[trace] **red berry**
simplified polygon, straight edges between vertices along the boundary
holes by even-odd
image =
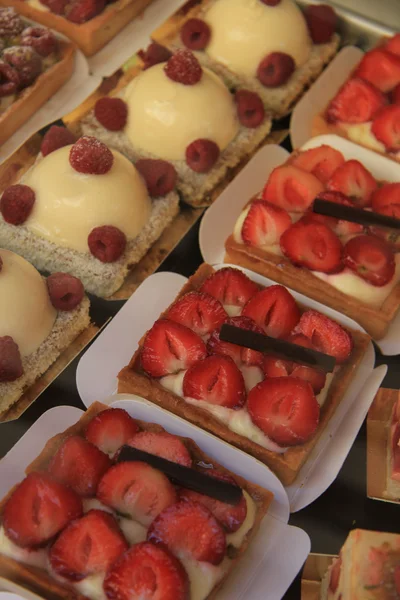
[[[366,53],[359,64],[353,76],[368,82],[384,93],[387,93],[394,89],[400,82],[400,57],[390,53],[381,48],[376,48]]]
[[[143,431],[137,433],[129,440],[128,445],[132,447],[168,460],[190,468],[192,465],[192,460],[189,452],[181,438],[170,434],[166,432],[161,432]]]
[[[84,288],[82,282],[78,278],[66,273],[54,273],[47,278],[47,285],[51,302],[54,307],[58,310],[65,311],[70,311],[76,308],[82,301],[84,294]]]
[[[65,14],[66,18],[70,21],[74,23],[80,24],[84,23],[93,18],[102,12],[105,6],[105,0],[72,0],[72,2],[68,3],[66,7]]]
[[[263,86],[275,88],[285,84],[293,73],[296,67],[294,60],[290,55],[282,52],[274,52],[267,55],[260,63],[257,69],[257,78]]]
[[[114,158],[112,153],[106,145],[95,137],[87,136],[83,136],[74,144],[70,151],[69,160],[72,167],[77,171],[81,173],[99,175],[107,173],[112,167]]]
[[[244,243],[248,245],[262,248],[268,246],[278,243],[282,234],[291,224],[291,219],[288,213],[283,209],[271,203],[260,200],[255,200],[251,205],[243,224],[241,233]]]
[[[127,241],[124,233],[116,227],[112,226],[101,226],[93,229],[88,237],[88,243],[89,249],[92,255],[104,263],[110,263],[115,262],[122,256],[125,251]]]
[[[372,207],[373,211],[392,216],[396,218],[400,218],[400,183],[385,183],[372,194]]]
[[[41,145],[41,152],[43,156],[46,156],[52,152],[62,147],[76,143],[76,136],[65,127],[61,126],[52,125],[48,131],[44,135]]]
[[[32,47],[41,57],[46,57],[57,51],[58,45],[57,39],[53,33],[53,32],[46,28],[37,26],[35,27],[28,27],[22,32],[21,41],[21,45]]]
[[[400,56],[400,33],[396,33],[393,37],[389,38],[385,45],[385,50],[397,56]]]
[[[134,164],[144,179],[149,193],[153,197],[159,197],[164,196],[171,192],[175,187],[177,178],[177,174],[174,166],[170,163],[164,160],[158,159],[140,159]]]
[[[206,22],[197,18],[191,18],[186,21],[182,27],[180,34],[183,44],[190,50],[196,51],[203,50],[208,44],[211,36],[211,32],[210,28]]]
[[[264,4],[268,6],[275,6],[279,4],[280,4],[281,0],[261,0],[263,3]]]
[[[205,280],[199,290],[212,296],[218,300],[222,305],[231,306],[243,307],[250,298],[259,291],[258,285],[251,280],[241,270],[230,267],[225,267],[215,272]]]
[[[353,341],[351,335],[339,324],[328,317],[314,310],[308,310],[302,315],[294,333],[300,333],[309,338],[316,349],[321,352],[329,355],[335,357],[338,363],[342,363],[348,359],[351,353],[353,346]]]
[[[110,455],[114,455],[119,449],[131,439],[134,434],[138,432],[139,428],[134,420],[125,410],[116,408],[111,408],[101,412],[92,419],[87,426],[85,434],[86,439],[97,447],[103,452]]]
[[[18,36],[23,30],[25,26],[24,22],[14,9],[10,7],[0,7],[0,37],[5,38],[13,38]]]
[[[219,157],[220,151],[218,146],[214,141],[206,139],[197,139],[186,148],[186,163],[192,170],[198,173],[207,173],[213,168]]]
[[[238,117],[240,122],[244,127],[251,128],[256,128],[263,122],[265,115],[264,105],[260,97],[257,93],[242,89],[237,91],[235,95],[235,99],[237,106]]]
[[[344,255],[343,259],[346,266],[373,285],[379,287],[385,285],[393,278],[395,271],[395,260],[393,252],[390,246],[385,240],[375,236],[369,235],[361,235],[353,238],[348,241],[344,248]]]
[[[326,5],[320,4],[318,5],[311,5],[306,7],[304,14],[312,41],[316,44],[321,44],[329,42],[335,32],[337,25],[337,17],[333,7]]]
[[[230,357],[239,367],[243,364],[251,366],[258,366],[262,364],[262,353],[228,342],[222,341],[220,338],[220,327],[213,332],[208,341],[207,345],[207,349],[210,354],[216,354]],[[225,323],[232,326],[258,333],[263,333],[263,331],[255,322],[252,318],[245,316],[238,316],[225,319]]]
[[[5,189],[0,201],[0,210],[5,221],[13,225],[20,225],[26,221],[32,211],[35,200],[35,193],[30,187],[22,184],[15,184]]]
[[[393,90],[391,94],[392,103],[395,104],[400,105],[400,84],[398,84]]]
[[[199,82],[202,76],[202,68],[199,62],[191,51],[184,49],[180,49],[168,60],[164,68],[165,73],[167,77],[176,82],[185,85],[194,85]]]
[[[290,160],[290,164],[298,168],[312,173],[317,179],[323,183],[327,182],[333,174],[337,168],[341,166],[345,161],[345,160],[341,152],[327,145],[323,144],[323,145],[300,152],[292,157]]]
[[[172,56],[171,52],[166,48],[156,42],[152,42],[147,48],[146,50],[139,50],[138,55],[144,63],[144,70],[153,66],[160,63],[165,62]]]
[[[127,104],[120,98],[103,97],[98,100],[95,105],[94,112],[96,118],[102,126],[111,131],[121,131],[125,126],[127,121],[128,111]]]
[[[363,123],[371,120],[387,102],[386,97],[379,90],[369,83],[360,79],[355,78],[351,78],[341,87],[339,91],[330,103],[326,111],[326,121],[333,124],[340,122],[354,124]]]
[[[280,285],[273,285],[260,291],[250,299],[242,311],[242,315],[249,317],[269,336],[277,338],[286,338],[298,322],[300,317],[300,311],[294,298],[286,288]]]
[[[18,346],[10,336],[0,337],[0,383],[11,382],[21,377],[23,373],[23,369],[21,357]]]
[[[184,325],[199,335],[204,336],[210,334],[226,320],[227,314],[220,302],[208,294],[197,292],[189,292],[175,302],[167,312],[166,317],[171,320]]]
[[[69,0],[40,0],[40,2],[49,8],[50,11],[55,14],[60,15],[64,15],[66,7],[69,2]]]
[[[353,159],[346,162],[337,169],[327,183],[327,189],[331,191],[341,192],[357,205],[363,207],[371,205],[371,197],[373,193],[377,188],[377,182],[370,172],[358,161]]]
[[[397,104],[388,106],[382,109],[373,121],[371,130],[374,136],[384,145],[388,152],[398,152],[400,149],[400,105]]]
[[[19,76],[19,85],[23,88],[30,86],[42,72],[42,60],[39,55],[33,48],[25,46],[14,46],[5,49],[3,52],[2,58],[16,70]]]
[[[280,207],[289,212],[302,212],[308,208],[312,202],[324,188],[322,184],[314,175],[289,164],[276,167],[272,172],[264,188],[262,195],[264,200]]]
[[[1,60],[0,61],[0,98],[11,95],[16,93],[20,85],[20,78],[18,72],[12,67],[8,64]]]

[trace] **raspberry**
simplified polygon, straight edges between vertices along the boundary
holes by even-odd
[[[22,376],[23,370],[21,357],[18,346],[10,336],[0,337],[0,382],[12,382]]]
[[[68,0],[40,0],[41,3],[48,7],[51,12],[58,15],[64,15],[65,13],[65,9],[68,3]]]
[[[102,262],[107,263],[115,262],[121,257],[125,250],[126,244],[126,236],[121,230],[113,226],[102,226],[93,229],[88,237],[88,245],[91,253]]]
[[[196,57],[188,50],[184,49],[180,49],[169,59],[164,68],[167,77],[176,82],[185,85],[194,85],[199,82],[202,76],[202,69],[200,64]]]
[[[0,8],[0,36],[3,38],[10,38],[17,37],[23,30],[25,26],[23,21],[13,8]]]
[[[82,301],[84,294],[84,288],[82,282],[78,278],[66,273],[57,272],[51,275],[47,278],[47,287],[52,305],[58,310],[65,311],[70,311],[76,308]]]
[[[93,18],[102,12],[105,6],[105,0],[74,0],[68,4],[65,11],[65,15],[68,20],[74,23],[81,24]]]
[[[28,27],[22,32],[21,41],[21,45],[31,47],[41,56],[45,58],[57,50],[58,44],[56,37],[51,31],[45,28],[37,26],[38,27]]]
[[[65,127],[53,125],[45,134],[42,141],[41,146],[41,151],[43,156],[46,156],[52,152],[62,147],[72,144],[76,143],[76,137]]]
[[[153,41],[146,50],[139,50],[138,55],[144,64],[144,70],[145,70],[155,65],[160,63],[165,62],[172,56],[171,52],[166,48],[159,44]]]
[[[193,18],[186,21],[182,27],[180,34],[183,43],[189,50],[203,50],[208,44],[211,36],[211,32],[210,28],[206,22],[200,19]]]
[[[211,170],[218,159],[220,151],[218,145],[213,141],[206,139],[198,139],[191,143],[186,149],[186,162],[192,170],[198,173],[205,173]]]
[[[128,111],[127,105],[121,98],[113,98],[105,97],[97,100],[94,110],[96,118],[102,126],[111,131],[118,131],[123,129],[127,121]]]
[[[246,90],[238,90],[235,95],[237,106],[238,117],[241,124],[248,128],[255,128],[259,126],[264,119],[265,113],[264,107],[261,98],[254,92]]]
[[[29,87],[42,72],[42,61],[40,57],[33,48],[24,46],[14,46],[4,49],[3,56],[4,60],[14,68],[15,68],[18,73],[20,81],[20,87],[22,88]]]
[[[20,79],[18,74],[16,70],[5,62],[0,59],[0,97],[4,97],[16,93],[20,85]]]
[[[72,167],[77,171],[81,173],[101,175],[107,173],[112,167],[114,158],[112,153],[106,145],[94,137],[88,136],[83,136],[74,144],[70,151],[69,160]]]
[[[164,196],[173,190],[175,186],[177,177],[176,171],[172,164],[164,160],[150,159],[139,159],[135,166],[145,180],[149,194],[154,197]]]
[[[315,44],[320,44],[329,42],[336,29],[337,23],[337,17],[335,12],[331,6],[319,4],[321,5],[313,5],[307,6],[304,13],[311,38]]]
[[[281,1],[282,0],[261,0],[265,5],[270,6],[274,6],[278,5]]]
[[[278,52],[273,52],[266,56],[260,63],[257,70],[257,77],[261,83],[263,85],[267,87],[277,87],[284,84],[292,74],[295,69],[295,63],[292,57],[286,53]]]
[[[16,184],[5,189],[0,201],[0,211],[5,221],[10,224],[17,225],[24,223],[31,213],[35,200],[35,192],[28,186],[20,184]]]

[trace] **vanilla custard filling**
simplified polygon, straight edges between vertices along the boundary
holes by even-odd
[[[311,50],[311,40],[309,36],[306,23],[301,11],[292,0],[283,0],[275,6],[268,6],[259,0],[216,0],[205,14],[204,19],[211,28],[211,38],[205,50],[212,59],[222,64],[236,74],[249,77],[255,77],[260,62],[269,54],[275,52],[282,52],[291,56],[294,60],[297,67],[301,66],[308,60]]]
[[[128,105],[128,119],[125,132],[132,144],[136,147],[157,157],[168,160],[185,160],[186,148],[197,139],[208,139],[214,141],[222,152],[239,132],[239,126],[235,103],[231,93],[220,78],[208,69],[204,68],[199,82],[193,85],[184,85],[171,80],[164,72],[165,62],[145,70],[129,84],[125,93],[125,100]]]
[[[144,182],[136,169],[129,160],[117,151],[112,151],[114,159],[110,172],[100,175],[84,174],[77,171],[70,165],[69,156],[71,146],[66,146],[51,153],[35,164],[25,175],[22,182],[32,188],[36,197],[32,212],[25,223],[26,227],[35,234],[57,245],[85,253],[89,253],[88,236],[94,228],[106,225],[115,226],[123,232],[128,240],[133,240],[148,222],[151,212],[151,202]]]
[[[40,568],[47,569],[47,552],[46,548],[43,548],[35,550],[29,550],[18,546],[11,541],[7,536],[2,525],[0,527],[0,553],[16,560],[16,561]]]
[[[27,5],[28,3],[31,7],[41,11],[45,11],[49,12],[50,10],[48,7],[43,4],[42,3],[40,0],[27,0]]]
[[[48,292],[46,282],[36,269],[27,260],[8,250],[0,249],[0,257],[2,261],[2,268],[0,272],[0,337],[11,336],[17,345],[22,356],[26,356],[34,352],[49,335],[56,319],[57,313],[51,303]]]

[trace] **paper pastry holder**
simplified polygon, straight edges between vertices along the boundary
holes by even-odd
[[[336,556],[331,555],[311,553],[308,557],[304,566],[301,583],[301,600],[320,600],[320,589],[322,580],[328,568]]]

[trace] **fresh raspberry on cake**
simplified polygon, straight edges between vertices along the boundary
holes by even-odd
[[[105,0],[72,0],[66,5],[65,14],[66,18],[70,21],[77,24],[81,24],[86,22],[93,18],[102,12],[105,6]]]
[[[94,113],[96,118],[102,126],[111,131],[121,131],[125,126],[127,121],[128,109],[126,102],[120,98],[114,98],[105,96],[107,97],[100,98],[96,103],[94,109]]]
[[[388,106],[382,109],[373,121],[371,129],[374,135],[385,147],[388,152],[396,152],[400,151],[400,105],[397,104]]]
[[[101,412],[92,419],[87,426],[85,433],[86,439],[106,454],[112,456],[139,431],[139,427],[135,421],[125,410],[117,408],[111,408]]]
[[[257,78],[263,86],[270,88],[275,88],[285,84],[289,79],[295,70],[296,66],[293,57],[286,53],[282,52],[272,52],[262,59],[257,69]]]
[[[78,278],[66,273],[54,273],[48,277],[46,281],[49,293],[50,299],[53,305],[57,310],[66,311],[74,310],[81,302],[84,296],[84,288],[82,282]]]
[[[324,188],[321,182],[312,174],[289,164],[277,167],[272,172],[266,184],[262,193],[263,199],[271,203],[279,206],[289,212],[302,212],[307,209],[315,198]]]
[[[339,236],[345,236],[363,232],[363,226],[359,224],[348,221],[344,219],[339,219],[315,213],[311,210],[304,216],[303,221],[319,222],[329,227]],[[351,207],[356,206],[349,198],[339,191],[326,191],[318,195],[318,199]]]
[[[197,18],[190,18],[183,25],[180,32],[182,43],[190,50],[197,51],[202,50],[207,46],[211,36],[211,31],[209,26],[204,20]]]
[[[174,166],[170,163],[168,161],[156,159],[140,159],[136,162],[135,166],[144,179],[149,193],[153,197],[159,197],[164,196],[171,192],[175,187],[177,179],[177,174]]]
[[[227,317],[227,314],[220,302],[211,295],[201,292],[189,292],[174,303],[165,316],[171,320],[186,326],[200,336],[206,336],[213,332],[216,328],[220,327]]]
[[[89,136],[83,136],[73,145],[70,151],[69,160],[72,167],[77,171],[81,173],[97,175],[106,174],[112,167],[114,159],[112,153],[106,145],[95,137]]]
[[[127,241],[125,234],[117,227],[110,225],[104,225],[99,227],[95,227],[90,233],[88,237],[88,246],[92,255],[103,263],[112,263],[117,261],[125,252]]]
[[[0,98],[14,94],[17,92],[20,85],[20,78],[18,72],[12,67],[8,64],[1,60],[0,61]]]
[[[185,49],[180,49],[169,58],[164,68],[165,73],[170,80],[185,85],[194,85],[199,82],[202,76],[202,68],[199,62],[193,53]]]
[[[296,156],[296,153],[289,161],[290,164],[298,168],[312,173],[317,179],[323,183],[326,183],[331,177],[338,167],[340,167],[345,161],[345,160],[341,152],[327,145],[324,144],[318,147],[299,152]]]
[[[321,4],[316,5],[308,5],[305,9],[304,14],[312,41],[316,44],[321,44],[328,43],[331,39],[336,30],[338,18],[332,6]]]
[[[400,57],[400,33],[397,33],[387,41],[384,47],[386,51]]]
[[[53,125],[45,134],[42,141],[41,146],[41,152],[43,156],[46,156],[52,152],[62,147],[72,144],[76,143],[76,138],[74,134],[67,129],[66,127]]]
[[[23,30],[25,26],[24,22],[14,9],[10,7],[0,7],[0,36],[3,38],[14,38],[18,36]]]
[[[28,27],[22,32],[21,39],[21,45],[32,47],[41,57],[46,57],[57,51],[58,43],[56,36],[47,28],[37,26],[35,27]]]
[[[400,83],[400,57],[388,52],[381,48],[377,48],[366,52],[354,74],[354,76],[370,83],[385,94],[389,92]]]
[[[220,154],[220,150],[217,144],[213,140],[207,139],[198,139],[189,144],[187,148],[186,147],[185,157],[187,165],[196,173],[207,173],[215,166]]]
[[[160,63],[165,62],[171,57],[171,53],[168,49],[161,45],[153,41],[147,48],[146,50],[139,50],[138,55],[144,64],[144,70],[145,70],[155,65]]]
[[[353,341],[349,332],[345,330],[342,326],[328,317],[314,310],[308,310],[302,314],[299,322],[294,331],[296,334],[300,333],[310,339],[315,349],[321,352],[334,357],[338,363],[343,363],[349,358],[353,348]]]
[[[358,161],[353,159],[346,162],[336,170],[327,183],[328,190],[341,192],[357,205],[363,207],[371,205],[371,197],[373,193],[377,188],[377,183],[375,179],[369,171]]]
[[[300,317],[300,311],[294,298],[286,288],[280,285],[272,285],[260,291],[250,299],[242,311],[242,315],[249,317],[269,336],[277,338],[286,338],[298,322]]]
[[[245,365],[252,366],[259,366],[262,362],[262,355],[261,353],[220,339],[220,328],[213,332],[208,341],[207,346],[207,350],[210,354],[214,354],[228,356],[235,362],[237,366]],[[238,316],[236,317],[231,317],[226,319],[225,323],[232,326],[258,333],[263,333],[263,330],[257,325],[253,319],[246,316]]]
[[[0,383],[11,382],[22,376],[23,372],[23,368],[21,356],[18,345],[15,342],[11,336],[0,336]]]
[[[339,122],[354,124],[364,123],[373,119],[380,109],[386,105],[387,101],[385,95],[371,84],[358,78],[351,78],[344,84],[329,105],[326,112],[326,118],[328,122],[333,124]]]
[[[343,259],[346,266],[374,286],[380,287],[385,285],[393,278],[395,271],[395,259],[393,251],[390,245],[382,238],[371,235],[361,235],[353,238],[348,241],[344,248]]]
[[[13,46],[5,49],[2,54],[2,57],[4,61],[12,66],[18,72],[20,83],[20,87],[24,88],[30,86],[42,72],[42,60],[38,53],[33,48],[25,46]]]
[[[265,109],[262,100],[259,95],[251,91],[242,89],[235,92],[235,99],[237,106],[238,117],[240,122],[244,127],[251,128],[256,128],[263,122],[265,115]]]
[[[164,432],[142,431],[136,434],[129,440],[128,445],[132,447],[176,463],[186,467],[192,467],[192,460],[189,451],[182,440],[177,436]]]
[[[167,319],[161,319],[156,322],[146,335],[141,352],[141,365],[145,372],[153,377],[159,377],[188,368],[196,362],[206,357],[206,347],[202,339],[195,333],[183,325]]]
[[[241,234],[245,244],[261,248],[265,246],[270,246],[278,243],[282,234],[291,224],[291,219],[288,213],[282,208],[269,202],[261,200],[256,200],[251,203],[249,210],[243,223]]]
[[[32,211],[35,201],[35,192],[28,186],[21,184],[15,184],[6,188],[0,200],[0,211],[5,221],[13,225],[21,225],[27,220]]]
[[[252,281],[242,272],[238,269],[227,267],[217,271],[205,280],[199,290],[209,294],[218,300],[224,306],[230,306],[243,307],[246,303],[259,289],[258,285]]]

